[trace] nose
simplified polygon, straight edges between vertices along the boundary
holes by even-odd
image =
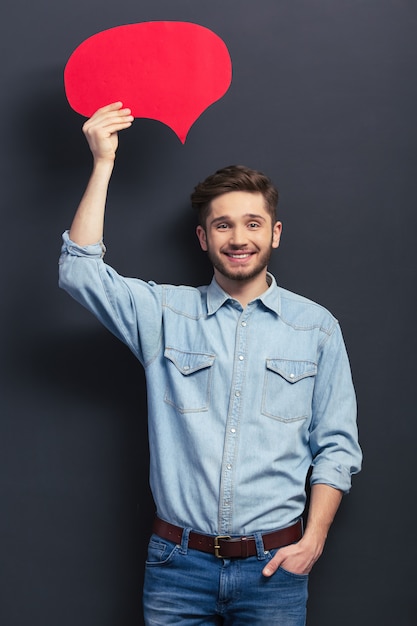
[[[246,231],[244,226],[235,226],[231,232],[230,243],[232,245],[236,248],[241,248],[247,246],[247,240]]]

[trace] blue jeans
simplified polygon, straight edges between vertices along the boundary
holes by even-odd
[[[270,578],[263,577],[261,572],[267,561],[273,557],[276,550],[265,552],[260,533],[255,534],[258,555],[241,559],[222,559],[206,553],[188,548],[188,529],[183,534],[181,546],[152,534],[149,544],[144,586],[144,616],[146,626],[178,624],[182,626],[212,625],[259,626],[305,626],[308,576],[293,574],[281,568]]]

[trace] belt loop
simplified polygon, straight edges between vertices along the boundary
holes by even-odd
[[[190,531],[191,533],[191,528],[184,528],[181,541],[180,548],[180,553],[184,555],[186,555],[188,550],[188,546]]]
[[[256,548],[257,552],[257,556],[258,560],[265,560],[267,556],[265,549],[261,532],[255,532],[253,535],[255,539]]]

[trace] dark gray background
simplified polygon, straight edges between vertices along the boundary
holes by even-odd
[[[153,509],[147,483],[146,402],[142,371],[131,354],[56,285],[61,232],[68,227],[90,173],[91,157],[80,129],[84,119],[68,108],[63,89],[63,68],[72,51],[87,37],[112,26],[151,20],[185,20],[208,26],[226,41],[235,71],[230,91],[195,123],[184,147],[169,128],[155,121],[139,120],[122,137],[110,194],[106,226],[107,260],[123,273],[164,282],[200,284],[210,279],[210,269],[193,238],[194,220],[187,200],[194,184],[219,167],[237,162],[265,170],[281,189],[280,216],[284,224],[283,239],[270,267],[282,285],[324,304],[340,319],[351,359],[358,396],[360,434],[365,456],[364,468],[344,500],[323,555],[311,574],[308,626],[406,626],[416,623],[415,576],[416,548],[413,503],[415,498],[416,372],[415,304],[417,40],[417,4],[412,0],[221,0],[120,0],[116,3],[93,0],[54,1],[4,0],[1,11],[1,281],[2,377],[0,433],[0,623],[4,626],[130,626],[142,624],[140,604],[143,560]]]

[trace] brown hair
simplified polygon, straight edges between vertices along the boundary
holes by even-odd
[[[252,193],[261,193],[265,202],[265,208],[271,216],[272,223],[276,222],[276,213],[278,201],[278,191],[269,178],[263,173],[241,165],[232,165],[217,171],[213,174],[207,177],[204,181],[197,184],[191,196],[192,207],[198,211],[198,218],[199,224],[205,228],[206,220],[210,210],[210,204],[213,199],[225,193],[236,191],[244,191]]]

